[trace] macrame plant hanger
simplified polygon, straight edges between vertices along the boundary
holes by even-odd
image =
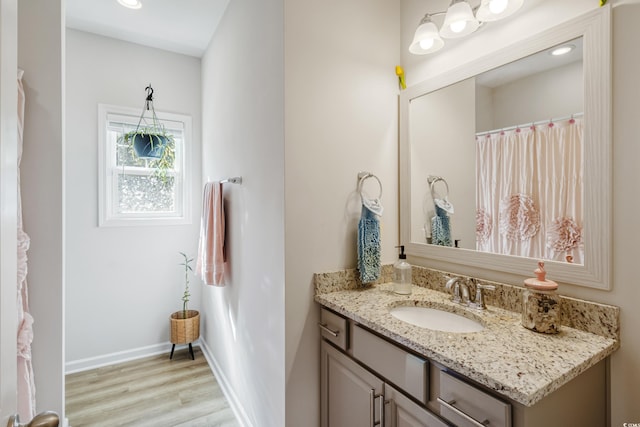
[[[153,102],[153,95],[154,91],[150,83],[145,89],[147,93],[141,116],[134,132],[131,133],[131,140],[133,145],[134,151],[138,158],[144,159],[155,160],[161,159],[163,155],[169,140],[163,125],[159,121],[156,114]],[[151,124],[149,124],[145,118],[145,111],[151,111]],[[142,123],[146,126],[140,127]]]

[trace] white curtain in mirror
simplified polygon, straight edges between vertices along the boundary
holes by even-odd
[[[584,255],[582,235],[583,213],[582,189],[583,185],[583,119],[572,119],[563,121],[476,136],[476,186],[476,250],[511,255],[561,261],[569,260],[579,264],[583,263]]]

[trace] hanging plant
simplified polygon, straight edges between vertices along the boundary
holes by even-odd
[[[119,142],[125,142],[138,159],[153,161],[148,165],[155,170],[153,173],[165,183],[167,182],[168,173],[173,167],[175,156],[175,141],[172,134],[167,132],[163,124],[158,120],[153,103],[153,89],[150,85],[145,88],[147,94],[141,116],[135,130],[125,133],[119,137]],[[151,112],[150,123],[145,116],[146,110]]]
[[[168,142],[167,136],[158,134],[152,130],[140,129],[140,130],[126,134],[124,138],[125,142],[132,144],[136,156],[141,159],[161,159]]]

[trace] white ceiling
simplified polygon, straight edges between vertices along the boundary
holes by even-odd
[[[549,53],[554,47],[545,50],[521,59],[486,72],[476,76],[476,82],[481,85],[492,88],[535,74],[548,70],[566,65],[583,59],[583,39],[581,37],[557,46],[572,44],[574,48],[570,53],[560,56],[554,56]]]
[[[66,0],[66,26],[71,28],[144,45],[198,57],[203,55],[219,22],[230,0],[141,0],[143,7],[137,10],[128,9],[118,4],[117,0]]]

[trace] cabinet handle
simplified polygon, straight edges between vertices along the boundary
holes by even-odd
[[[384,423],[385,409],[385,402],[383,394],[376,394],[375,389],[373,388],[369,390],[370,402],[370,422],[372,427],[379,426],[383,427]],[[377,423],[375,420],[375,399],[380,398],[380,419]]]
[[[326,324],[318,323],[318,326],[324,331],[337,338],[339,334],[340,331],[334,331],[328,328]]]
[[[481,422],[478,421],[474,418],[454,406],[456,402],[455,400],[451,400],[448,402],[438,397],[437,400],[438,402],[457,414],[477,427],[485,427],[490,424],[490,420],[485,420]]]
[[[369,392],[370,402],[370,425],[373,427],[376,425],[375,420],[375,389],[371,388]]]

